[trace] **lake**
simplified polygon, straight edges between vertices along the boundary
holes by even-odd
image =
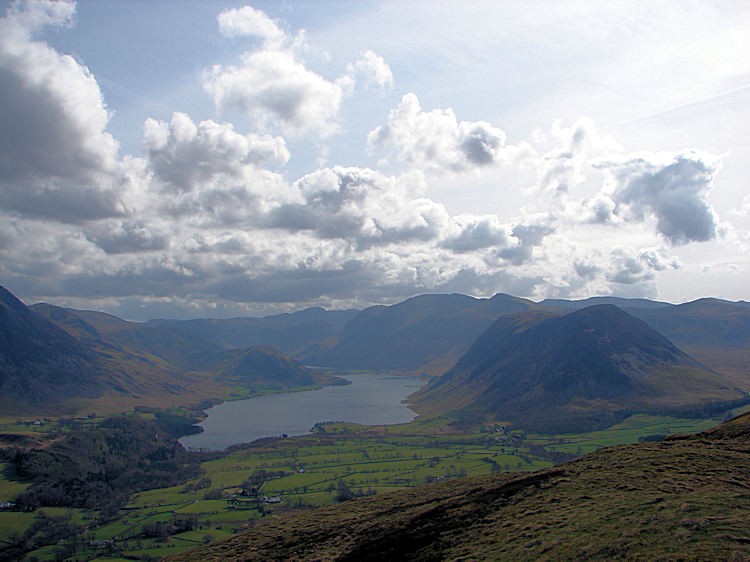
[[[232,445],[251,441],[268,436],[279,436],[285,433],[290,436],[307,434],[315,423],[327,421],[345,421],[370,425],[379,425],[405,423],[415,418],[417,414],[400,402],[426,383],[417,377],[368,373],[344,376],[352,383],[348,385],[325,387],[319,390],[274,394],[243,400],[225,402],[208,409],[206,419],[200,425],[205,430],[201,433],[184,437],[179,441],[186,447],[220,450]]]

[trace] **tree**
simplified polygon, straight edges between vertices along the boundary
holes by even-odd
[[[354,498],[354,494],[351,488],[342,480],[338,480],[336,490],[337,488],[336,498],[335,496],[336,501],[341,502],[350,500]]]

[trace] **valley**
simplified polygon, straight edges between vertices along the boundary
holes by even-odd
[[[750,132],[750,2],[723,0],[648,2],[400,1],[0,0],[0,562],[252,561],[653,561],[750,562]]]
[[[717,419],[695,420],[636,415],[611,428],[583,434],[538,435],[515,430],[501,431],[501,425],[480,427],[476,432],[455,431],[455,420],[447,418],[387,426],[359,426],[347,423],[318,424],[309,436],[263,439],[248,445],[233,446],[224,454],[199,462],[194,475],[176,484],[133,493],[109,521],[103,520],[101,509],[80,507],[41,507],[32,513],[0,512],[0,540],[7,546],[30,529],[42,514],[76,526],[75,556],[86,559],[102,556],[154,559],[188,550],[203,542],[222,539],[281,517],[319,507],[338,505],[358,497],[379,496],[400,490],[418,490],[428,484],[449,481],[461,482],[468,477],[539,470],[606,447],[704,430],[721,422]],[[0,491],[17,496],[30,485],[13,477],[10,462],[3,465]],[[72,546],[68,543],[39,547],[27,555],[49,560]],[[38,436],[64,430],[53,422],[30,433]],[[260,487],[256,494],[244,492],[249,486]],[[6,424],[0,428],[5,432],[20,429]],[[174,524],[181,520],[187,527]]]
[[[750,309],[742,304],[708,299],[677,305],[639,299],[534,302],[500,294],[488,300],[458,295],[422,295],[397,304],[354,311],[311,309],[293,314],[254,319],[129,322],[103,313],[60,308],[40,303],[28,307],[6,291],[0,294],[0,362],[2,369],[0,432],[0,501],[11,502],[0,511],[0,558],[157,559],[185,552],[187,557],[214,556],[213,546],[192,555],[190,549],[217,541],[263,541],[267,529],[285,528],[324,508],[347,522],[354,507],[404,501],[407,520],[417,498],[452,506],[471,481],[492,489],[526,473],[557,479],[556,467],[608,457],[610,449],[634,444],[633,457],[669,437],[706,431],[750,409],[750,370],[744,360],[750,348]],[[381,403],[382,416],[358,424],[321,398],[330,394],[345,402],[351,374],[375,386],[364,394],[375,400],[386,380],[413,385]],[[221,408],[243,406],[225,423],[240,430],[219,445],[201,445],[200,424],[210,407],[225,401]],[[312,408],[312,417],[293,430],[275,430],[259,405],[265,400],[280,412]],[[409,423],[383,417],[390,399],[396,412],[407,398]],[[329,553],[325,526],[318,545],[303,547]],[[348,556],[361,557],[363,547],[356,539]],[[403,539],[382,536],[378,541],[401,546]],[[368,409],[367,402],[351,401],[351,411]],[[441,530],[431,529],[429,542],[441,541]],[[240,429],[245,417],[258,433]],[[604,474],[614,468],[593,464]]]

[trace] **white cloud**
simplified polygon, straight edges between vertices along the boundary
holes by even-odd
[[[298,181],[297,186],[303,197],[303,201],[279,206],[269,216],[269,226],[288,229],[293,231],[304,230],[322,238],[335,238],[354,243],[358,249],[366,249],[373,245],[397,244],[415,241],[429,242],[438,239],[449,218],[443,206],[430,200],[411,197],[413,176],[390,177],[368,169],[334,167],[309,174]]]
[[[169,124],[148,118],[144,124],[143,148],[151,167],[159,179],[178,191],[191,191],[210,182],[218,175],[241,178],[246,168],[272,163],[285,164],[290,155],[283,138],[251,133],[245,135],[235,132],[231,123],[218,123],[211,120],[203,121],[196,125],[185,113],[174,113]]]
[[[569,127],[564,127],[560,121],[556,119],[548,133],[537,130],[533,134],[539,144],[552,144],[552,148],[537,159],[537,183],[528,193],[536,196],[545,194],[563,198],[572,192],[587,180],[587,174],[593,171],[592,164],[599,158],[622,152],[622,150],[613,139],[601,134],[590,119],[580,117]]]
[[[606,275],[607,280],[622,285],[635,285],[653,281],[655,277],[655,272],[670,268],[679,268],[679,263],[675,258],[666,259],[662,252],[654,249],[649,249],[637,251],[631,248],[615,248],[610,252]]]
[[[252,115],[262,126],[272,126],[278,119],[288,131],[296,134],[311,131],[323,137],[331,135],[339,129],[337,119],[343,94],[342,87],[309,70],[288,51],[262,51],[244,53],[241,66],[225,66],[217,65],[204,74],[204,87],[212,96],[219,111],[227,110]]]
[[[736,226],[722,226],[710,205],[719,160],[692,152],[628,153],[582,118],[565,127],[559,122],[529,141],[507,146],[504,131],[487,121],[459,121],[452,109],[423,110],[416,95],[408,93],[369,136],[368,144],[404,166],[390,175],[367,167],[333,165],[313,171],[278,172],[292,158],[281,132],[308,133],[315,143],[339,130],[343,100],[369,89],[387,91],[393,86],[393,74],[384,59],[367,49],[333,81],[307,68],[303,35],[290,36],[282,23],[251,7],[221,12],[218,30],[235,44],[248,49],[238,63],[216,66],[205,74],[203,84],[229,119],[234,111],[255,117],[257,127],[241,131],[230,122],[196,121],[186,113],[174,112],[169,120],[146,119],[143,129],[142,157],[117,157],[117,142],[107,131],[110,114],[94,77],[81,63],[31,36],[45,25],[64,26],[72,24],[73,4],[32,2],[16,5],[0,24],[0,144],[0,278],[11,287],[26,287],[26,295],[59,296],[77,304],[122,302],[131,315],[206,315],[210,309],[233,315],[316,304],[334,307],[393,301],[424,291],[456,291],[485,296],[500,291],[535,297],[602,294],[657,295],[657,281],[680,265],[676,255],[694,265],[697,242],[708,239],[715,254],[735,246],[731,259],[742,267],[747,234]],[[452,213],[443,203],[438,184],[446,178],[479,202],[474,212]],[[460,173],[482,171],[470,179],[492,190],[493,203]],[[297,150],[309,137],[290,144]],[[747,214],[746,203],[734,215]]]
[[[366,50],[360,59],[353,63],[347,64],[347,73],[354,79],[361,76],[367,86],[375,85],[384,91],[390,91],[393,87],[394,81],[391,68],[383,58],[371,50]]]
[[[16,1],[8,9],[4,19],[3,30],[7,37],[13,37],[14,41],[26,39],[28,40],[31,34],[39,31],[48,26],[65,27],[72,25],[75,12],[75,2],[67,0],[54,1],[44,0],[28,0],[24,2]]]
[[[548,217],[539,217],[539,223],[526,224],[522,223],[515,226],[512,231],[512,237],[517,239],[516,245],[501,249],[499,252],[499,256],[507,260],[514,265],[520,265],[531,261],[534,255],[534,248],[543,245],[545,237],[553,233],[555,230],[553,226],[549,224],[545,224],[545,219],[549,220]]]
[[[449,234],[442,246],[459,253],[472,252],[485,248],[498,247],[505,247],[511,234],[509,228],[505,225],[501,224],[497,216],[492,215],[478,216],[465,214],[450,218],[455,227],[455,233]]]
[[[429,112],[423,111],[415,94],[410,93],[403,96],[399,106],[390,111],[386,125],[380,126],[370,132],[368,136],[368,146],[372,151],[383,149],[395,152],[399,160],[409,165],[428,170],[460,172],[469,169],[474,169],[494,164],[499,161],[507,137],[503,131],[486,122],[476,122],[458,121],[452,109],[436,109]]]
[[[63,2],[27,2],[13,5],[0,22],[0,87],[2,91],[2,110],[0,114],[0,206],[8,211],[71,222],[76,222],[123,214],[124,210],[118,173],[117,141],[106,131],[109,115],[96,81],[87,68],[68,55],[61,55],[43,42],[32,40],[32,34],[45,26],[69,26],[73,15],[74,4]]]
[[[309,133],[325,138],[339,131],[339,116],[342,99],[352,93],[357,80],[364,81],[366,86],[375,85],[384,90],[392,89],[393,79],[390,68],[384,59],[370,50],[366,50],[360,59],[347,65],[345,74],[332,81],[308,69],[300,54],[307,47],[303,30],[293,37],[263,12],[249,6],[223,11],[218,18],[220,32],[227,37],[252,36],[261,39],[258,47],[242,54],[240,65],[215,65],[203,73],[203,87],[212,97],[218,111],[239,113],[252,117],[260,127],[277,128],[294,135]]]
[[[704,156],[691,152],[677,155],[649,155],[638,157],[630,157],[618,162],[599,163],[597,167],[610,171],[612,198],[617,205],[613,212],[626,220],[641,221],[652,215],[656,220],[656,230],[672,244],[679,245],[694,241],[709,241],[717,236],[717,218],[713,209],[707,202],[706,198],[713,185],[718,164],[715,158]]]
[[[244,6],[240,8],[229,9],[222,12],[217,17],[220,33],[226,37],[232,38],[243,36],[249,36],[258,38],[262,41],[262,45],[267,48],[280,48],[288,39],[287,33],[274,21],[263,12],[250,6]]]
[[[85,230],[85,237],[109,254],[121,254],[147,252],[167,249],[169,245],[169,234],[154,221],[145,222],[129,219],[127,220],[116,220],[100,221]]]

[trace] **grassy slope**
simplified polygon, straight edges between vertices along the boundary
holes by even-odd
[[[513,474],[457,480],[351,502],[275,521],[208,546],[177,556],[182,560],[240,559],[379,560],[392,558],[433,560],[458,558],[547,560],[620,558],[635,559],[743,559],[750,556],[750,530],[747,525],[748,485],[750,478],[750,413],[699,435],[674,437],[660,442],[607,448],[560,466],[523,475]]]

